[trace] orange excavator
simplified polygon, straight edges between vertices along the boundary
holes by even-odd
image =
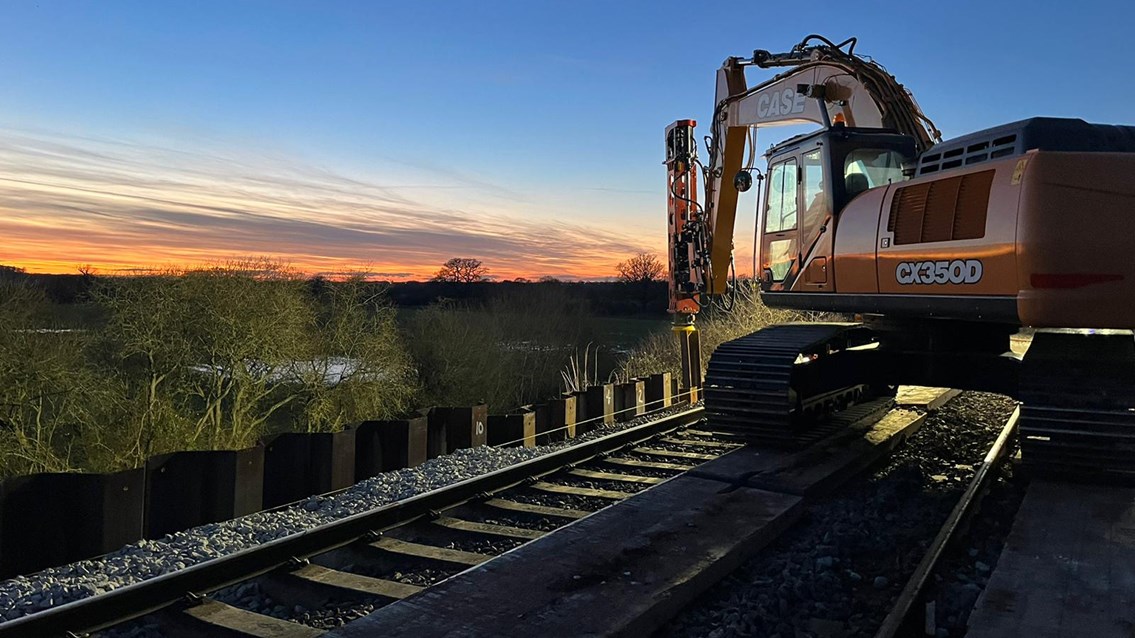
[[[1038,471],[1132,477],[1135,467],[1135,127],[1091,124],[1081,120],[1037,117],[945,140],[908,91],[878,64],[855,53],[855,38],[839,43],[812,34],[784,54],[757,49],[750,58],[730,57],[719,70],[704,163],[699,157],[693,120],[677,120],[665,130],[668,191],[670,308],[679,332],[696,335],[695,315],[706,305],[729,305],[737,297],[732,254],[735,217],[740,194],[763,182],[758,219],[760,259],[754,274],[767,307],[854,314],[859,321],[774,325],[717,347],[702,381],[706,411],[712,427],[762,442],[796,446],[816,439],[824,413],[890,391],[900,383],[990,391],[1015,397],[1023,404],[1019,429],[1023,461]],[[760,127],[818,124],[816,132],[793,137],[768,149],[766,171],[755,169],[755,133]],[[1024,357],[1012,354],[1009,338],[1023,327],[1036,329]],[[745,72],[748,67],[787,70],[750,88]]]

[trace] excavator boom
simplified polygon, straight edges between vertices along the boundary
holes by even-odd
[[[768,127],[812,123],[829,128],[835,123],[847,127],[888,130],[913,137],[918,153],[942,138],[907,90],[878,64],[854,53],[855,39],[838,44],[813,34],[787,53],[777,54],[757,49],[751,58],[729,57],[717,72],[715,107],[708,146],[709,162],[703,167],[704,203],[688,212],[688,219],[674,221],[674,213],[697,197],[689,192],[679,196],[669,188],[671,222],[670,249],[672,265],[684,262],[674,254],[694,252],[689,270],[672,270],[671,313],[696,313],[704,301],[729,294],[735,220],[740,193],[751,187],[756,153],[756,129]],[[667,129],[667,161],[670,184],[689,182],[697,158],[696,149],[678,148],[678,141],[693,137],[693,120],[680,120]],[[748,87],[744,69],[752,65],[761,68],[787,67],[791,69],[753,87]],[[675,163],[674,158],[688,155],[689,161]]]

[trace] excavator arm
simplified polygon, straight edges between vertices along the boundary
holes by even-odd
[[[837,123],[852,127],[887,129],[913,137],[919,153],[941,139],[940,133],[918,107],[910,93],[879,65],[854,53],[855,38],[837,44],[812,34],[787,53],[776,54],[757,49],[750,58],[729,57],[717,73],[715,108],[707,143],[708,163],[698,161],[693,120],[679,120],[667,128],[668,206],[670,237],[670,312],[680,315],[693,315],[707,302],[728,296],[731,286],[734,227],[739,196],[752,185],[752,173],[756,155],[756,128],[812,123],[828,128]],[[791,69],[753,87],[746,86],[745,67]],[[701,168],[704,190],[704,204],[696,203],[697,166]]]

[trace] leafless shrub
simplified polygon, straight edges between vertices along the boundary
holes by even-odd
[[[411,406],[416,390],[412,364],[398,331],[394,309],[382,293],[366,283],[360,274],[328,287],[324,299],[318,300],[315,329],[312,334],[311,349],[307,359],[293,364],[293,377],[301,382],[299,405],[303,407],[295,415],[295,429],[311,432],[340,430],[346,424],[363,420],[388,418],[407,411]]]
[[[393,309],[377,289],[358,278],[325,286],[320,297],[296,272],[273,260],[251,258],[188,271],[170,270],[141,276],[100,278],[91,298],[106,314],[105,324],[87,331],[50,330],[49,306],[41,292],[14,278],[0,282],[0,476],[45,471],[107,471],[138,466],[150,455],[180,450],[241,448],[251,445],[270,430],[333,431],[360,419],[389,417],[407,410],[416,391],[413,369],[396,328]]]
[[[105,385],[99,382],[84,365],[84,334],[44,329],[48,303],[41,292],[18,280],[0,281],[0,475],[71,470],[81,459],[75,448],[90,421],[98,416],[105,397]]]
[[[180,449],[231,449],[251,445],[266,432],[276,430],[334,431],[355,420],[386,417],[404,411],[413,392],[409,363],[396,332],[393,310],[359,278],[321,287],[325,298],[317,297],[299,274],[276,261],[259,259],[236,261],[201,269],[150,276],[107,280],[96,295],[110,315],[102,338],[105,368],[120,374],[133,405],[126,418],[136,438],[137,457]]]

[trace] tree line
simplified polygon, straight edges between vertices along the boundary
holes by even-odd
[[[618,281],[625,283],[637,283],[661,281],[667,269],[656,254],[642,252],[616,264],[615,271]],[[489,268],[479,259],[465,257],[457,257],[447,260],[435,274],[431,281],[441,282],[460,283],[486,282],[491,280]],[[537,280],[542,283],[558,282],[554,277],[545,276]],[[521,278],[517,283],[531,283],[528,279]]]
[[[277,262],[261,259],[130,276],[100,276],[89,267],[68,281],[70,303],[55,303],[43,277],[0,266],[0,476],[47,471],[109,471],[138,465],[150,456],[183,449],[241,449],[276,431],[334,431],[362,419],[393,418],[416,406],[486,402],[499,411],[552,397],[562,390],[560,373],[575,355],[594,347],[596,306],[620,313],[665,315],[665,285],[659,281],[488,283],[479,264],[449,264],[458,280],[388,284],[352,277],[336,281],[306,277]],[[630,291],[645,283],[654,298],[646,306]]]
[[[455,258],[448,261],[428,281],[380,282],[387,298],[399,307],[427,306],[440,300],[450,300],[462,303],[483,304],[502,294],[518,294],[529,286],[533,288],[559,286],[562,294],[587,305],[592,313],[603,316],[647,316],[664,317],[667,309],[667,288],[662,278],[666,269],[656,256],[644,252],[617,264],[611,281],[563,281],[549,275],[533,279],[490,280],[491,270],[479,260],[468,258]],[[0,265],[0,281],[27,282],[42,290],[49,301],[64,306],[75,306],[91,302],[93,291],[98,281],[120,278],[124,275],[101,275],[91,267],[82,267],[80,274],[30,274],[12,266]],[[69,316],[75,325],[83,325],[91,318],[97,319],[97,311],[91,310],[95,317],[86,317],[80,308],[72,308]],[[332,280],[319,274],[310,278],[312,287],[328,287]]]

